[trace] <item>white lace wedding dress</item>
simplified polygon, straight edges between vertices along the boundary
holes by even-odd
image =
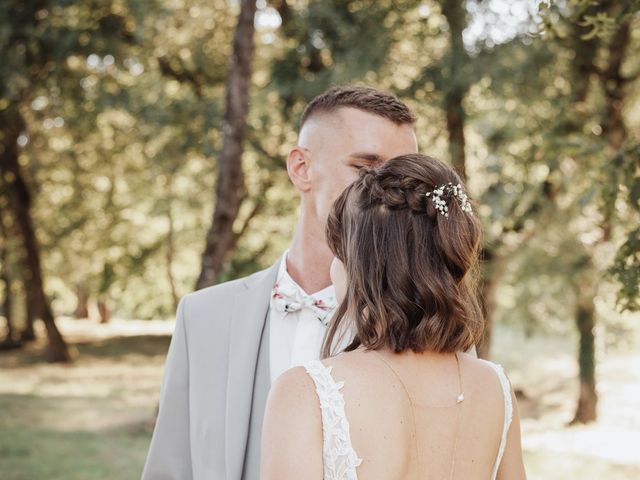
[[[356,469],[363,461],[357,455],[351,443],[349,424],[345,413],[343,396],[340,390],[344,385],[344,381],[336,382],[331,375],[332,367],[327,367],[319,359],[305,363],[304,367],[314,382],[319,399],[322,413],[324,480],[358,480]],[[498,468],[504,452],[507,434],[512,418],[512,400],[508,380],[501,366],[492,362],[484,361],[495,370],[503,390],[505,414],[502,435],[498,453],[490,480],[495,480]]]

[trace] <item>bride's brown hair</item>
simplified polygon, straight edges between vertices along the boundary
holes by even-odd
[[[448,183],[464,185],[456,172],[439,160],[421,154],[411,154],[393,158],[378,168],[362,168],[358,179],[345,190],[335,202],[328,219],[326,234],[330,249],[345,266],[347,277],[347,292],[330,323],[322,348],[323,359],[336,353],[333,349],[341,336],[352,330],[356,336],[344,351],[350,351],[362,346],[372,350],[387,347],[396,352],[407,350],[445,352],[466,351],[478,342],[483,331],[484,321],[477,293],[479,252],[481,243],[481,226],[476,216],[462,208],[457,198],[450,195],[443,196],[448,206],[448,217],[440,213],[426,193]]]

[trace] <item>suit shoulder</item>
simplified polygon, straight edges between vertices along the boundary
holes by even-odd
[[[234,293],[242,291],[246,289],[246,280],[250,277],[243,277],[200,289],[187,294],[183,297],[183,301],[187,303],[191,306],[201,303],[210,303],[212,300],[217,301],[221,299],[227,298]]]
[[[232,280],[198,290],[190,293],[183,296],[180,302],[179,312],[181,310],[187,324],[199,323],[199,319],[206,319],[206,323],[210,322],[212,317],[227,318],[231,312],[235,301],[236,294],[246,291],[253,283],[267,275],[270,269],[265,269],[245,277]]]
[[[229,296],[245,290],[256,279],[266,274],[269,269],[265,269],[247,276],[217,284],[212,286],[206,287],[187,294],[183,297],[189,305],[201,303],[208,303],[214,300],[216,301],[233,298]]]

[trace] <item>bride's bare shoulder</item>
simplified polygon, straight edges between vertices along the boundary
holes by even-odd
[[[270,390],[269,397],[269,401],[279,406],[284,409],[300,407],[302,403],[307,404],[315,398],[315,385],[312,379],[306,371],[304,367],[298,366],[287,370],[280,375],[274,382]]]
[[[501,382],[496,371],[500,365],[488,360],[482,359],[466,353],[462,353],[459,357],[462,362],[463,372],[466,372],[464,376],[468,386],[473,386],[486,393],[487,391],[486,386],[493,385],[492,390],[495,396],[502,396],[502,390]],[[506,377],[508,378],[507,372],[502,369]]]
[[[303,367],[295,367],[285,372],[276,379],[270,390],[265,411],[262,436],[263,457],[262,462],[262,478],[283,480],[303,478],[322,478],[322,427],[321,412],[313,381]]]

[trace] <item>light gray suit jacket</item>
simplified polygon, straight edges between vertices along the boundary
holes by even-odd
[[[268,319],[270,292],[275,282],[279,264],[280,259],[273,266],[250,276],[197,291],[183,297],[178,306],[175,330],[169,348],[161,391],[159,412],[142,476],[142,480],[258,480],[260,465],[260,439],[263,413],[269,388]]]

